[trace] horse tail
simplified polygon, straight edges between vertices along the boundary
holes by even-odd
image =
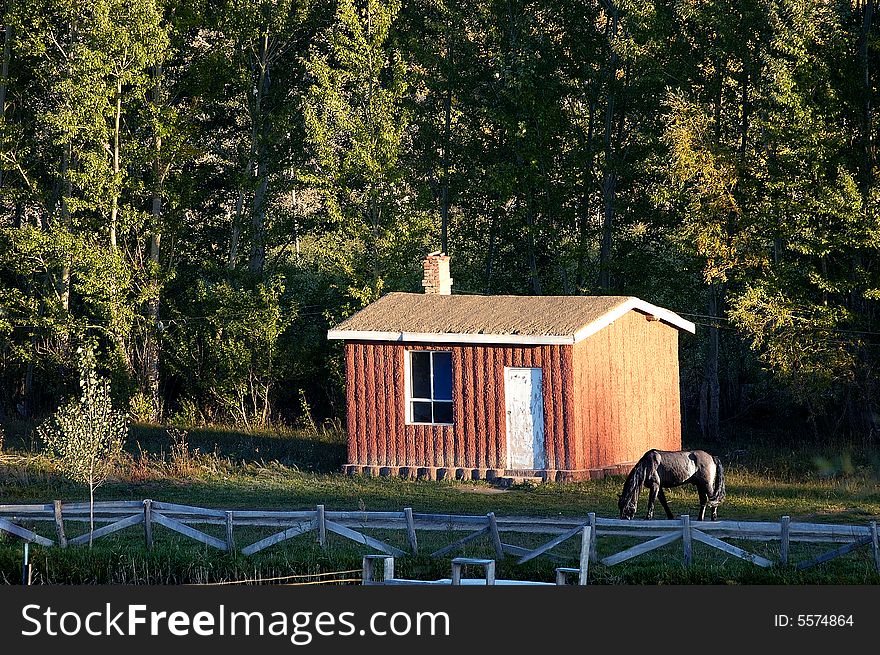
[[[714,489],[712,494],[709,499],[710,506],[718,506],[724,501],[726,493],[724,474],[723,467],[720,460],[717,456],[713,456],[716,468],[715,472]]]

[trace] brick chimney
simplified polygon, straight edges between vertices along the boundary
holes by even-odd
[[[449,263],[449,256],[440,251],[436,251],[429,254],[424,261],[424,277],[422,283],[426,294],[451,295],[451,290],[453,281],[450,276]]]

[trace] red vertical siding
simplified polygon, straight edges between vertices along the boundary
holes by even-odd
[[[364,346],[364,354],[365,392],[369,398],[376,398],[377,400],[367,405],[366,412],[367,429],[366,442],[367,446],[366,459],[367,464],[378,464],[377,451],[378,429],[377,415],[380,403],[376,392],[376,378],[375,355],[377,347]]]
[[[493,440],[488,422],[486,399],[485,370],[486,356],[474,357],[473,366],[474,379],[475,419],[478,424],[482,423],[478,440],[478,467],[489,468],[495,464],[490,464],[489,447]]]
[[[546,357],[541,359],[546,361],[546,366],[542,368],[542,376],[544,407],[545,437],[545,460],[547,468],[556,468],[556,425],[554,407],[555,388],[557,383],[554,377],[552,368],[554,364],[552,355],[553,347],[549,345],[546,349]]]
[[[504,392],[504,375],[505,349],[498,347],[488,349],[487,359],[491,362],[493,368],[492,385],[491,391],[494,402],[494,413],[496,425],[495,435],[496,449],[496,465],[500,468],[506,468],[507,463],[506,440],[506,412]]]
[[[365,381],[365,347],[359,343],[356,347],[356,368],[355,383],[357,387],[358,400],[357,405],[357,411],[358,433],[357,438],[359,459],[357,463],[367,463],[367,442],[369,430],[367,423],[367,419],[368,403],[366,402]]]
[[[463,390],[464,386],[463,363],[463,349],[453,348],[452,353],[453,379],[453,421],[457,427],[464,419],[464,403]],[[450,465],[462,466],[465,458],[466,448],[464,433],[460,428],[451,431],[453,447],[452,452],[452,461]]]
[[[359,455],[357,439],[354,436],[358,434],[357,419],[357,407],[355,390],[356,388],[354,377],[357,368],[355,364],[355,353],[356,345],[349,343],[345,343],[346,369],[346,415],[347,433],[349,437],[347,445],[348,449],[348,462],[359,462]]]
[[[389,377],[389,391],[385,398],[389,420],[389,426],[391,433],[389,440],[393,445],[388,457],[389,465],[394,466],[399,466],[406,451],[406,446],[402,436],[402,427],[405,422],[404,409],[404,402],[397,402],[403,392],[403,371],[398,361],[398,350],[391,345],[386,345],[385,349],[387,366],[386,373]]]
[[[572,409],[559,407],[574,396],[565,390],[570,387],[571,368],[567,374],[560,369],[569,362],[560,353],[569,346],[528,346],[524,347],[403,344],[357,342],[346,345],[349,445],[349,464],[478,468],[506,468],[506,410],[504,392],[504,368],[512,365],[543,368],[543,386],[547,467],[561,467],[574,457],[566,454],[565,425],[567,412],[574,416]],[[405,357],[408,350],[441,350],[451,350],[453,361],[453,426],[410,425],[406,423]]]
[[[479,380],[481,404],[480,408],[486,421],[486,440],[487,444],[486,461],[486,467],[498,467],[497,432],[496,414],[494,408],[494,398],[493,357],[492,351],[487,351],[486,356],[480,358],[481,363]]]
[[[462,370],[462,390],[463,398],[462,417],[459,423],[463,431],[463,437],[466,444],[466,456],[463,464],[468,467],[477,467],[478,451],[477,442],[479,438],[476,428],[477,422],[474,399],[475,394],[473,368],[474,362],[474,348],[461,348]]]
[[[582,448],[582,443],[577,437],[575,426],[575,386],[577,382],[574,375],[573,360],[573,348],[560,348],[560,375],[563,382],[561,392],[562,396],[560,405],[562,430],[556,431],[564,436],[562,440],[564,458],[564,462],[558,462],[557,468],[569,470],[579,469],[579,462],[583,459],[580,455]]]
[[[375,390],[377,400],[376,425],[386,426],[388,430],[388,435],[393,436],[395,431],[388,415],[390,414],[387,398],[387,390],[392,377],[386,369],[386,345],[381,345],[375,349],[374,367],[376,371]],[[376,463],[388,464],[387,451],[393,447],[393,440],[385,439],[376,439]]]

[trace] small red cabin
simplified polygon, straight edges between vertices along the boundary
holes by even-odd
[[[328,338],[345,340],[347,402],[348,472],[467,479],[534,476],[549,480],[584,480],[623,472],[649,448],[677,450],[681,448],[678,331],[694,332],[694,325],[674,313],[630,296],[484,296],[451,294],[447,256],[434,254],[425,261],[425,294],[389,293],[329,331]]]

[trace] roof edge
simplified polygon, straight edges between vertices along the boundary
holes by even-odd
[[[429,343],[461,343],[494,344],[545,345],[572,345],[575,341],[572,336],[560,335],[520,335],[469,333],[417,333],[392,331],[388,332],[367,330],[346,330],[330,329],[327,334],[327,338],[331,340],[354,340],[396,342]]]
[[[685,332],[695,333],[695,324],[666,309],[654,305],[635,297],[631,297],[626,301],[610,310],[600,317],[577,331],[574,336],[574,342],[576,343],[585,339],[605,328],[628,312],[634,310],[641,311]]]

